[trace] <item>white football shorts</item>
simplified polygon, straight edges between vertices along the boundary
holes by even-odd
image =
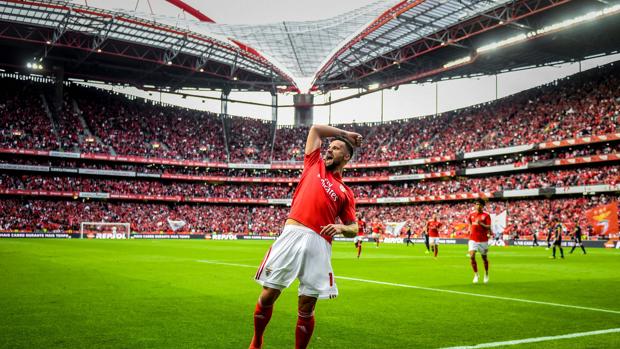
[[[488,247],[488,242],[477,242],[473,240],[469,240],[468,247],[468,251],[474,251],[478,252],[483,255],[484,255],[488,254],[488,250],[489,246]]]
[[[256,281],[263,286],[281,290],[290,286],[297,277],[300,282],[298,294],[323,299],[335,298],[338,294],[331,262],[331,244],[318,234],[307,227],[294,225],[286,225],[282,233],[269,249],[260,265],[255,277]]]
[[[439,243],[439,239],[441,238],[437,237],[429,237],[429,244],[434,245],[438,245]]]

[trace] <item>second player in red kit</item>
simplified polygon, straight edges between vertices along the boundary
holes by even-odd
[[[468,248],[472,268],[474,272],[474,277],[473,282],[478,284],[479,275],[475,256],[477,251],[480,253],[483,261],[485,270],[484,283],[489,282],[489,264],[487,255],[488,253],[488,241],[490,233],[491,219],[490,215],[482,210],[485,204],[483,200],[477,200],[475,203],[475,211],[469,214],[468,221],[470,228],[470,232]]]
[[[437,220],[437,215],[433,213],[432,219],[426,223],[426,231],[429,237],[429,241],[431,249],[434,253],[434,257],[437,257],[438,253],[439,235],[439,230],[443,224]]]

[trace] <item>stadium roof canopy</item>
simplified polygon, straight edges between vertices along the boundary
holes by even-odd
[[[197,0],[160,0],[156,10],[138,10],[138,0],[125,1],[122,8],[112,8],[111,1],[95,0],[52,1],[48,0],[0,0],[0,49],[11,53],[0,58],[0,66],[25,69],[26,62],[40,60],[46,70],[62,68],[64,76],[170,88],[193,87],[276,91],[313,88],[323,91],[347,87],[367,88],[370,84],[383,88],[408,82],[465,75],[490,74],[510,69],[581,59],[589,55],[611,53],[620,47],[618,8],[604,13],[596,21],[547,30],[548,26],[585,14],[611,8],[617,2],[598,0],[391,0],[373,2],[361,8],[325,20],[254,25],[219,24],[195,7]],[[506,38],[521,37],[507,43]]]

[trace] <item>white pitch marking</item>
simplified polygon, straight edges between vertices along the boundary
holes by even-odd
[[[464,349],[487,348],[503,346],[508,346],[522,344],[556,340],[573,338],[598,335],[612,333],[620,332],[620,328],[613,328],[611,329],[601,330],[595,331],[575,333],[555,336],[550,336],[530,338],[515,340],[498,342],[486,343],[468,346],[460,346],[444,348],[442,349]]]
[[[519,302],[544,305],[568,308],[601,312],[616,314],[620,314],[620,311],[605,309],[580,306],[548,302],[539,301],[517,298],[498,296],[451,290],[418,286],[403,284],[371,280],[341,276],[335,276],[336,280],[340,279],[345,280],[376,284],[422,290],[447,293],[470,296]],[[256,269],[258,267],[249,265],[206,260],[197,260],[197,262],[213,264],[243,267]]]
[[[463,295],[487,298],[504,300],[520,302],[537,304],[553,306],[595,311],[620,314],[620,311],[596,308],[586,307],[581,306],[547,302],[516,298],[481,294],[466,292],[434,288],[425,287],[403,284],[385,282],[348,277],[336,276],[336,279],[341,279],[361,282],[378,284],[392,286],[423,290],[456,294]]]

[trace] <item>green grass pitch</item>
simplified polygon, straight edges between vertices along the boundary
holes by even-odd
[[[261,241],[59,240],[0,240],[0,348],[247,348],[252,334],[252,313],[261,288],[252,280],[257,267],[271,242]],[[333,264],[340,296],[332,300],[319,301],[316,310],[316,326],[310,348],[443,348],[620,328],[620,250],[589,249],[585,257],[578,249],[564,260],[549,260],[550,251],[525,247],[491,248],[491,283],[474,285],[465,246],[442,246],[437,260],[424,253],[424,246],[382,245],[378,248],[365,242],[361,259],[356,259],[353,243],[333,244]],[[297,286],[295,282],[279,299],[265,337],[265,348],[293,348],[296,317]],[[620,348],[620,332],[607,334],[516,345],[510,348]],[[357,281],[337,276],[390,283],[384,284]],[[546,304],[577,305],[594,309],[582,309]],[[492,295],[500,298],[479,297],[475,295]],[[543,302],[529,303],[515,299]],[[228,264],[198,262],[209,261]]]

